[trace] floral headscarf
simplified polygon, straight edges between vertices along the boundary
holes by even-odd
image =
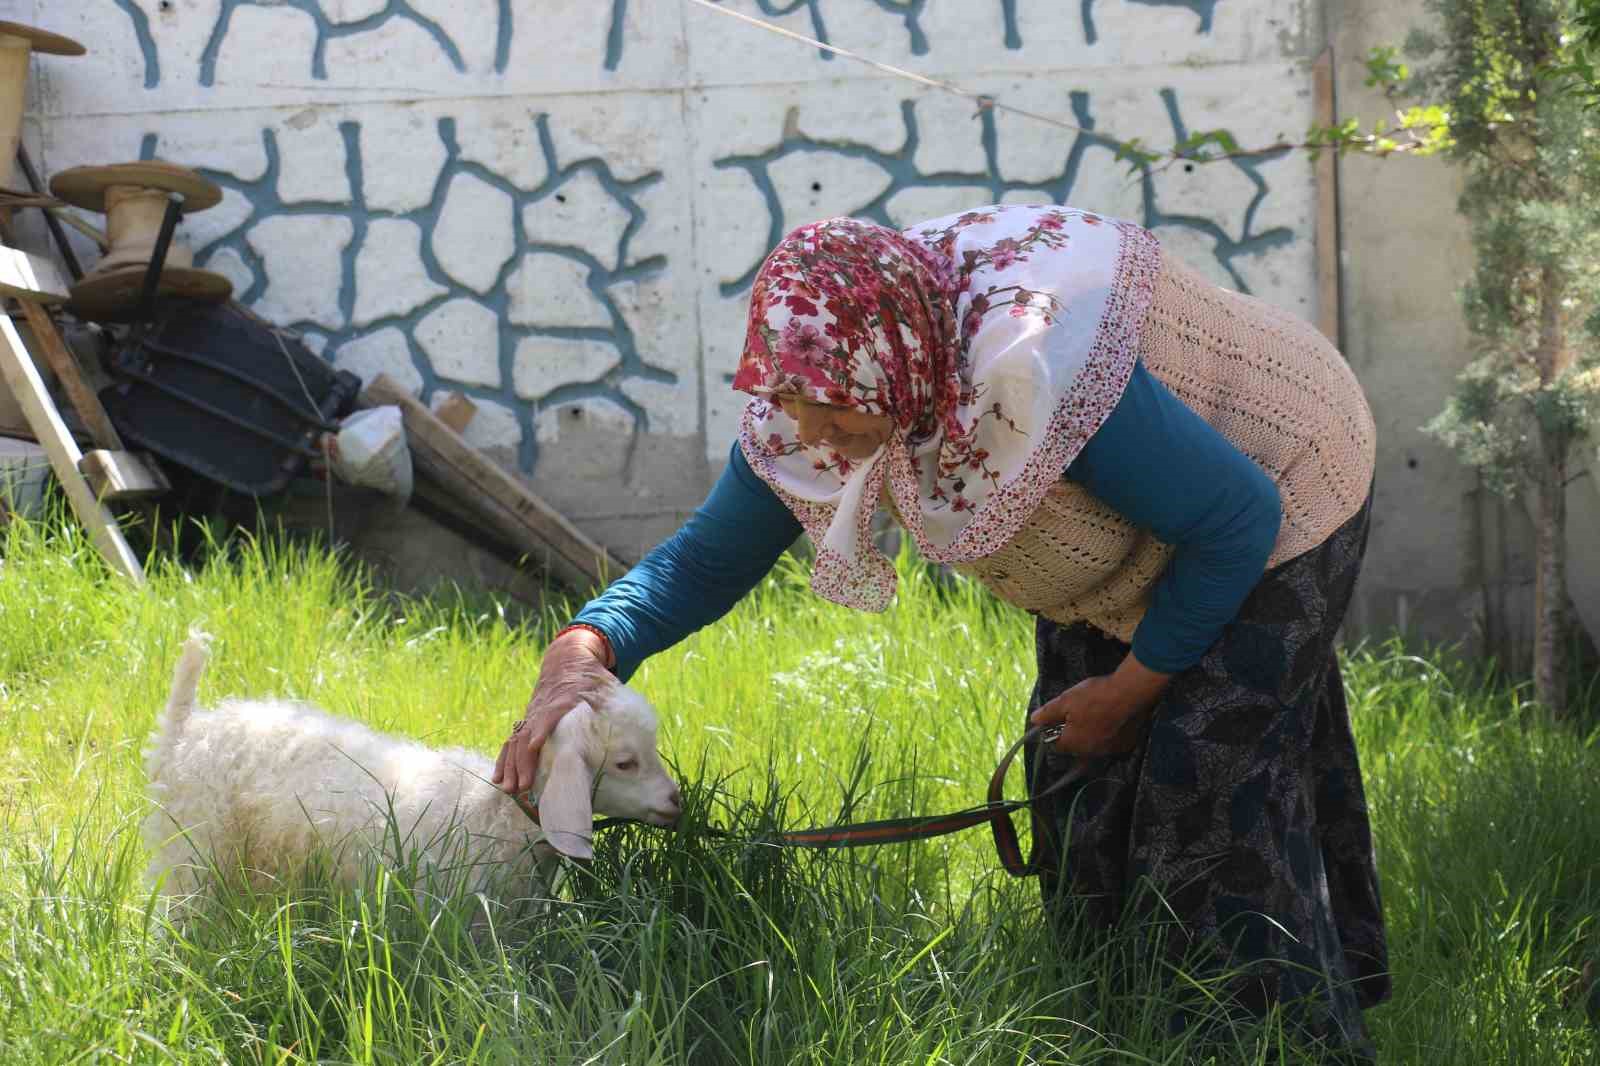
[[[979,209],[897,231],[865,221],[840,217],[804,226],[785,237],[762,265],[753,285],[745,349],[732,386],[753,395],[741,423],[740,443],[747,460],[799,519],[817,548],[812,588],[833,601],[873,611],[886,607],[896,586],[893,567],[870,542],[870,526],[887,484],[899,517],[926,559],[952,564],[992,555],[1011,538],[1119,400],[1137,357],[1139,329],[1159,264],[1159,246],[1143,228],[1066,208],[1001,206]],[[893,418],[892,436],[871,457],[856,463],[825,446],[807,447],[774,397],[799,397]]]

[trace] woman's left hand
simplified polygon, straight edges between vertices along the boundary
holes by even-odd
[[[1139,729],[1146,712],[1158,701],[1171,677],[1142,667],[1130,653],[1114,674],[1088,678],[1044,704],[1030,715],[1030,724],[1036,726],[1062,725],[1062,731],[1053,746],[1059,753],[1095,756],[1121,754],[1132,750],[1138,743]]]

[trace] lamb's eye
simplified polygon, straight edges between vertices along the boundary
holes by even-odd
[[[616,763],[616,769],[625,772],[630,772],[637,769],[639,764],[638,759],[631,757],[627,757],[620,760]]]

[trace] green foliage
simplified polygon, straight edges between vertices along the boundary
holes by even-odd
[[[1165,1033],[1174,987],[1131,935],[1092,949],[1065,949],[1044,931],[1035,885],[999,874],[986,832],[857,852],[788,853],[762,842],[775,827],[955,808],[975,801],[999,751],[1020,730],[1033,670],[1029,620],[973,586],[901,557],[901,601],[880,616],[847,611],[810,594],[803,569],[787,562],[726,619],[649,662],[635,683],[661,707],[664,747],[686,789],[686,822],[677,834],[630,828],[601,835],[592,867],[513,907],[450,890],[430,901],[410,856],[375,865],[356,889],[334,888],[315,864],[294,884],[224,893],[182,934],[164,927],[142,878],[140,746],[163,700],[176,650],[189,623],[202,620],[217,638],[201,695],[272,694],[305,698],[374,725],[432,742],[493,750],[523,702],[554,617],[520,630],[465,597],[387,600],[337,556],[272,540],[216,542],[194,571],[156,562],[145,591],[112,578],[72,524],[12,524],[0,537],[0,711],[7,731],[0,755],[0,1065],[89,1063],[646,1064],[650,1066],[1205,1063],[1221,1066],[1317,1063],[1275,1024],[1225,1028],[1209,1055]],[[1352,652],[1344,664],[1380,855],[1397,999],[1369,1015],[1385,1063],[1586,1064],[1600,1056],[1600,1033],[1585,1020],[1583,963],[1594,958],[1600,900],[1600,737],[1551,723],[1510,687],[1443,655],[1424,660],[1391,645]]]
[[[1137,137],[1116,143],[1116,151],[1113,162],[1127,161],[1131,173],[1138,174],[1143,168],[1159,162],[1165,158],[1165,154],[1146,148],[1142,139]]]
[[[1520,472],[1533,461],[1523,421],[1508,400],[1514,393],[1524,396],[1538,388],[1536,379],[1529,386],[1527,374],[1520,380],[1510,380],[1494,358],[1476,360],[1458,376],[1456,391],[1442,412],[1424,428],[1458,453],[1464,463],[1481,471],[1486,487],[1505,496],[1514,495],[1520,487]]]
[[[1591,109],[1600,108],[1600,0],[1575,0],[1572,29],[1569,35],[1572,47],[1565,62],[1557,64],[1557,72],[1562,75],[1561,90],[1576,95]]]
[[[1460,208],[1470,225],[1476,260],[1462,303],[1479,356],[1461,375],[1444,412],[1426,427],[1482,473],[1488,486],[1512,494],[1554,453],[1562,454],[1590,436],[1597,402],[1596,362],[1600,301],[1600,135],[1583,100],[1568,91],[1568,66],[1591,39],[1585,11],[1571,0],[1429,0],[1434,26],[1411,34],[1406,47],[1419,66],[1409,71],[1394,49],[1375,50],[1369,65],[1374,80],[1422,102],[1419,106],[1448,121],[1448,153],[1465,172]]]
[[[1224,129],[1195,132],[1176,145],[1174,151],[1177,156],[1184,159],[1205,162],[1217,157],[1214,153],[1207,151],[1207,145],[1214,145],[1223,154],[1237,154],[1243,150],[1231,133]]]
[[[1313,125],[1298,142],[1280,138],[1272,144],[1245,146],[1226,128],[1194,131],[1165,151],[1149,148],[1141,138],[1112,141],[1116,149],[1115,161],[1126,162],[1134,175],[1151,166],[1169,166],[1178,161],[1205,164],[1243,157],[1274,157],[1302,149],[1315,161],[1325,151],[1386,156],[1402,153],[1428,157],[1454,148],[1449,113],[1441,106],[1424,104],[1397,108],[1392,119],[1380,118],[1364,127],[1360,119],[1347,118],[1330,125]],[[1369,87],[1381,87],[1392,101],[1397,100],[1410,78],[1410,67],[1399,59],[1400,49],[1396,46],[1373,47],[1367,61]]]
[[[1342,119],[1331,125],[1311,127],[1300,144],[1280,143],[1267,149],[1243,153],[1257,155],[1302,148],[1315,161],[1326,149],[1341,154],[1355,153],[1384,157],[1396,154],[1431,156],[1454,148],[1449,113],[1444,107],[1428,104],[1400,107],[1398,102],[1411,76],[1410,66],[1400,60],[1401,49],[1397,46],[1376,46],[1368,53],[1366,87],[1382,89],[1389,100],[1396,105],[1392,120],[1380,117],[1364,127],[1360,119],[1352,117]]]
[[[1368,74],[1364,84],[1369,88],[1381,87],[1387,91],[1404,83],[1410,78],[1410,67],[1400,60],[1401,47],[1392,45],[1381,45],[1370,48],[1366,63]]]

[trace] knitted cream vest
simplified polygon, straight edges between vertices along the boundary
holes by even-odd
[[[1362,390],[1341,355],[1312,325],[1256,299],[1219,288],[1165,253],[1153,297],[1142,328],[1139,353],[1147,369],[1181,400],[1260,466],[1279,488],[1284,515],[1269,569],[1318,545],[1361,508],[1369,491],[1375,463],[1375,426]],[[1172,548],[1134,527],[1076,483],[1061,479],[1052,487],[1020,532],[999,552],[958,568],[1013,604],[1063,624],[1082,621],[1129,642],[1147,606],[1150,591],[1171,557]]]

